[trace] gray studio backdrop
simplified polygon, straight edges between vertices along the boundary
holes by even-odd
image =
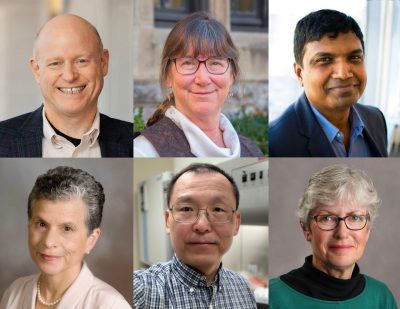
[[[37,176],[56,166],[64,165],[82,169],[90,173],[103,185],[105,194],[105,202],[101,227],[101,235],[94,249],[85,259],[93,274],[116,288],[131,304],[132,296],[131,282],[133,245],[132,226],[133,217],[132,208],[132,159],[103,159],[0,159],[0,223],[0,296],[5,290],[16,278],[39,272],[31,260],[27,244],[27,198]]]
[[[299,225],[296,213],[298,202],[311,175],[325,166],[340,163],[364,170],[373,180],[382,201],[377,218],[372,229],[365,253],[359,264],[361,272],[371,276],[386,283],[394,294],[396,301],[400,304],[400,277],[397,270],[399,265],[400,247],[400,159],[376,159],[372,158],[360,159],[329,159],[321,158],[305,159],[301,158],[295,159],[279,159],[271,158],[270,163],[269,175],[270,201],[269,277],[274,278],[300,266],[304,263],[304,258],[312,252],[309,243],[305,240]]]

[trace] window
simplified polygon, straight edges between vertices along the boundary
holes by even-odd
[[[208,7],[208,0],[154,0],[155,15],[155,27],[170,27],[183,17],[193,12],[198,11],[206,11]]]
[[[231,0],[231,26],[233,30],[248,31],[268,31],[268,0]]]

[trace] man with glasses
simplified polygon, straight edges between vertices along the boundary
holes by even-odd
[[[357,263],[362,257],[371,231],[371,227],[376,217],[380,200],[371,179],[363,171],[350,168],[344,165],[334,165],[323,168],[312,176],[299,203],[298,214],[302,231],[306,240],[310,243],[312,250],[312,255],[306,257],[303,266],[270,281],[270,290],[269,299],[270,309],[285,308],[314,309],[337,308],[347,309],[360,308],[374,308],[396,309],[397,305],[391,292],[385,284],[375,279],[361,273]]]
[[[239,230],[241,219],[238,209],[239,199],[239,192],[233,178],[217,167],[209,164],[192,164],[174,176],[169,185],[167,192],[168,209],[165,214],[166,230],[170,237],[175,254],[172,260],[166,263],[155,264],[148,269],[134,272],[134,308],[185,308],[256,308],[255,299],[245,279],[238,274],[222,267],[222,257],[229,249],[235,236]]]

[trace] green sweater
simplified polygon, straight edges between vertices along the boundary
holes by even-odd
[[[397,305],[392,294],[385,284],[368,276],[364,275],[366,282],[364,290],[357,296],[351,299],[343,301],[329,301],[316,299],[303,294],[290,287],[279,278],[271,279],[269,289],[269,309],[328,309],[332,308],[337,309],[356,309],[360,308],[365,309],[397,309]]]

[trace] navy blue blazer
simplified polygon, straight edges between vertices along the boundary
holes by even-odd
[[[296,102],[289,106],[284,113],[280,117],[269,124],[269,155],[272,157],[335,157],[334,149],[331,145],[310,106],[310,104],[304,92]],[[359,114],[365,126],[363,135],[370,148],[373,157],[387,157],[387,131],[385,119],[381,111],[375,107],[362,105],[357,103],[353,106]]]
[[[30,113],[25,114],[0,122],[0,157],[42,157],[42,148],[43,126],[42,113],[43,105],[40,108]],[[102,157],[133,157],[133,127],[132,123],[119,120],[100,114],[100,134],[98,139]]]

